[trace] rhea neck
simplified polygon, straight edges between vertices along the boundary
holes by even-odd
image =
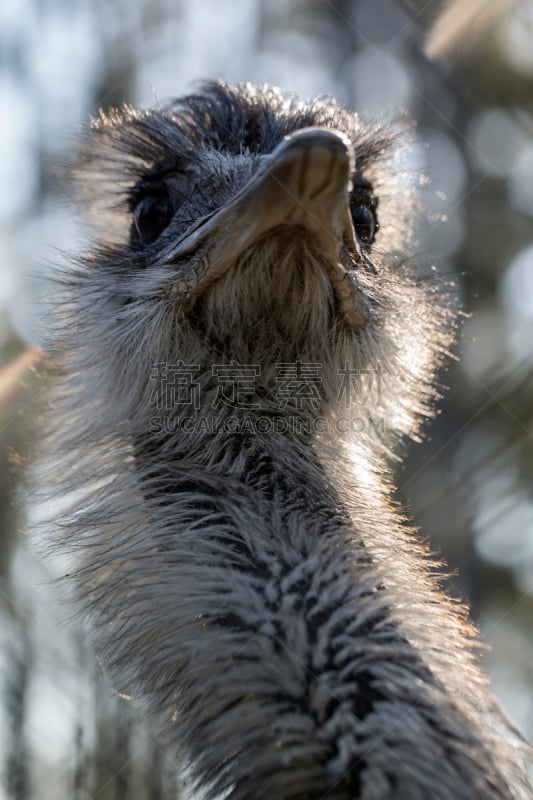
[[[180,357],[172,358],[166,373],[155,374],[152,395],[160,402],[152,405],[144,433],[135,437],[138,466],[166,474],[161,484],[170,483],[166,493],[180,493],[181,479],[171,478],[181,472],[203,475],[202,480],[221,480],[221,491],[228,491],[230,486],[248,488],[265,499],[282,504],[304,496],[314,507],[317,496],[321,506],[327,499],[331,512],[339,506],[316,452],[316,440],[331,440],[338,451],[338,432],[330,423],[339,407],[340,373],[350,359],[362,359],[358,334],[339,317],[333,289],[325,267],[301,241],[280,237],[268,239],[253,252],[245,253],[235,266],[203,291],[190,308],[184,308],[175,321],[180,334],[175,348]]]
[[[331,481],[327,478],[316,449],[317,437],[327,438],[330,433],[327,401],[322,394],[317,362],[280,362],[267,370],[249,360],[246,365],[236,359],[226,359],[225,363],[204,371],[204,376],[191,403],[177,407],[152,409],[148,433],[136,437],[135,446],[137,465],[141,475],[148,475],[154,494],[164,495],[169,502],[180,503],[193,492],[206,493],[210,496],[234,494],[254,506],[272,504],[282,512],[287,504],[294,510],[322,510],[327,518],[339,517],[339,502]]]

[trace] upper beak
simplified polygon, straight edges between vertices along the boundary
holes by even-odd
[[[201,220],[169,248],[163,260],[171,266],[197,252],[205,269],[196,274],[192,293],[196,294],[227,271],[241,254],[276,229],[294,227],[304,232],[327,264],[338,297],[342,305],[350,301],[353,307],[353,295],[346,285],[346,271],[341,262],[341,250],[359,252],[353,228],[349,206],[349,195],[353,165],[349,140],[339,132],[321,128],[308,128],[296,132],[285,138],[247,184],[229,204]]]

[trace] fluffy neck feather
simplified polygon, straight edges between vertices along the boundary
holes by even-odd
[[[317,798],[327,793],[336,800],[402,797],[489,799],[513,797],[508,782],[514,759],[501,745],[489,719],[498,717],[468,652],[471,631],[432,585],[421,548],[395,518],[371,479],[358,481],[341,446],[328,454],[326,444],[282,434],[248,437],[232,434],[211,439],[210,448],[190,437],[191,448],[164,452],[139,441],[135,456],[121,465],[122,479],[99,492],[97,508],[89,504],[76,526],[92,531],[77,578],[90,604],[105,660],[121,687],[140,694],[162,722],[163,731],[207,797],[229,796],[234,800]]]

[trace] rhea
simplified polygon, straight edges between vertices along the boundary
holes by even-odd
[[[499,711],[473,654],[475,635],[463,612],[439,587],[434,564],[391,500],[391,458],[400,437],[414,436],[435,405],[434,373],[449,347],[451,323],[437,287],[412,275],[405,256],[412,225],[412,190],[395,161],[396,139],[386,128],[370,125],[332,101],[305,102],[272,89],[211,83],[161,109],[101,112],[83,138],[78,173],[81,198],[94,220],[94,246],[61,278],[56,348],[61,376],[56,408],[56,465],[49,475],[56,493],[73,505],[63,512],[53,546],[72,555],[70,576],[85,608],[99,655],[117,687],[141,700],[199,796],[235,800],[496,800],[529,796],[523,746]]]

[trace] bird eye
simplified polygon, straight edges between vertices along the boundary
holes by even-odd
[[[174,211],[172,200],[168,191],[164,188],[161,188],[156,191],[143,195],[135,207],[133,219],[135,230],[143,244],[150,244],[157,240],[169,223]]]
[[[353,223],[356,235],[360,242],[364,245],[369,245],[373,243],[379,226],[374,210],[366,204],[358,204],[352,206],[351,210]]]

